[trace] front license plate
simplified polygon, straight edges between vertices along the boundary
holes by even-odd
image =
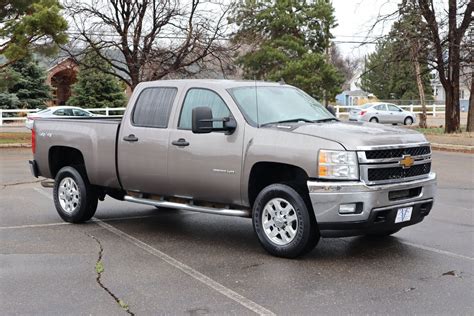
[[[413,207],[406,207],[404,208],[399,208],[397,211],[397,215],[395,219],[395,223],[399,223],[403,222],[410,221],[412,213]]]

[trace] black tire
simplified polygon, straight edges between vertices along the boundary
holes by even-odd
[[[400,228],[396,229],[388,230],[384,231],[374,232],[366,234],[366,236],[371,237],[386,237],[394,234],[400,231],[402,229]]]
[[[87,221],[94,216],[97,208],[98,200],[97,192],[89,182],[86,176],[73,167],[67,167],[60,169],[56,176],[53,193],[55,207],[59,215],[64,221],[74,223],[81,223]],[[73,191],[67,189],[67,184],[71,178],[75,184],[70,187],[74,187]],[[68,203],[67,205],[72,207],[68,209],[61,204]],[[64,198],[60,200],[60,193]],[[68,193],[63,193],[64,191],[68,191]]]
[[[309,198],[299,193],[293,188],[284,184],[272,184],[263,189],[258,195],[253,206],[253,224],[254,230],[261,244],[266,251],[275,256],[287,258],[294,258],[302,255],[310,251],[315,247],[319,240],[320,236],[314,216],[310,207],[307,203],[309,203]],[[281,199],[288,202],[292,208],[293,216],[297,215],[293,223],[296,225],[294,238],[286,244],[280,245],[272,241],[267,235],[263,226],[263,219],[264,209],[267,203],[275,199]],[[281,239],[284,236],[279,235]]]
[[[404,121],[404,125],[412,125],[414,121],[413,122],[413,118],[409,117],[406,117]]]
[[[379,121],[377,117],[373,117],[371,118],[370,118],[369,122],[374,123],[378,123]]]

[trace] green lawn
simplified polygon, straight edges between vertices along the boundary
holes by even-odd
[[[427,128],[416,128],[414,129],[425,134],[442,135],[444,134],[444,127],[431,127]],[[462,133],[457,135],[462,135],[466,133],[465,131],[465,127],[462,127]],[[469,134],[468,132],[467,134]],[[453,134],[455,135],[457,134]]]
[[[0,144],[25,143],[30,143],[31,141],[31,133],[25,132],[3,132],[1,133],[0,134]]]

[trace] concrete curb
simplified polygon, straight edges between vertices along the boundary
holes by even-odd
[[[451,151],[467,153],[474,153],[474,146],[460,145],[447,144],[431,143],[431,145],[434,150],[447,151]]]
[[[31,148],[31,144],[29,143],[12,143],[8,144],[0,144],[0,148]]]

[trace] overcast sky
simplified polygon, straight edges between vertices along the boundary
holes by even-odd
[[[370,44],[362,45],[359,43],[346,43],[349,42],[363,42],[367,40],[372,40],[376,37],[387,33],[390,29],[392,23],[387,23],[384,25],[380,25],[366,38],[371,27],[376,20],[379,14],[386,14],[394,12],[397,8],[397,4],[401,2],[396,0],[332,0],[338,25],[332,32],[335,37],[334,42],[336,42],[343,54],[353,57],[362,57],[366,54],[374,50],[375,45]]]

